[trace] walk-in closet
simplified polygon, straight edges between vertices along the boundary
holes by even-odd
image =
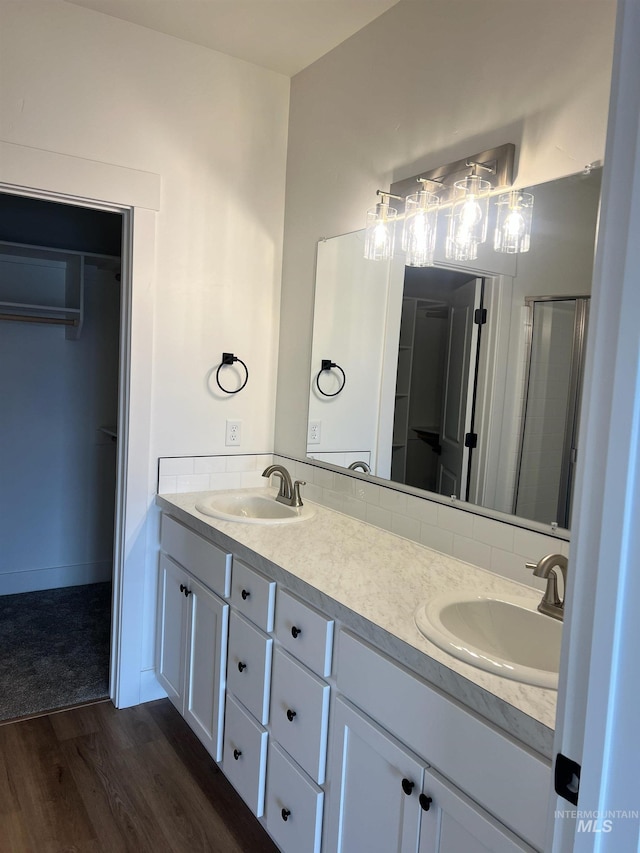
[[[108,697],[111,614],[119,386],[122,216],[112,213],[16,195],[0,194],[0,722]]]

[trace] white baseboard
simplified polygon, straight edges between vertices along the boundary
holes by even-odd
[[[159,683],[156,678],[155,669],[147,669],[140,672],[140,702],[143,703],[159,699],[166,698],[167,694],[163,687]]]
[[[111,580],[112,574],[112,563],[108,561],[14,572],[0,573],[0,595],[8,595],[34,591],[103,582]]]

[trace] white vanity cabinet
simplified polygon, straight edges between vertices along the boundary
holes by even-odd
[[[326,850],[338,853],[350,853],[361,850],[370,853],[418,853],[420,826],[420,808],[417,794],[421,789],[424,771],[424,764],[392,736],[339,696],[335,703],[332,724],[332,754],[331,777],[334,781],[331,790],[326,835]]]
[[[450,784],[434,770],[426,769],[424,776],[423,787],[418,797],[421,813],[419,853],[503,853],[532,853],[533,849],[481,809],[471,800]]]
[[[390,734],[341,697],[336,700],[333,724],[333,746],[336,764],[331,775],[337,780],[326,832],[327,850],[337,853],[365,850],[369,853],[529,853],[533,850],[446,781]]]
[[[422,853],[523,853],[543,849],[551,774],[550,764],[484,722],[352,634],[343,630],[338,635],[337,687],[340,694],[335,703],[328,771],[332,784],[325,831],[330,850],[348,853],[352,850],[395,851]]]
[[[320,853],[322,843],[322,822],[323,816],[325,771],[331,685],[324,678],[331,675],[334,621],[285,590],[277,589],[275,631],[277,643],[274,653],[270,714],[270,742],[267,772],[265,817],[267,829],[283,853]]]
[[[227,661],[227,695],[222,767],[224,773],[255,815],[262,818],[264,810],[267,760],[269,707],[274,638],[268,633],[273,629],[276,583],[236,558],[234,562],[231,590],[232,609],[229,624],[229,639]]]
[[[283,853],[533,853],[544,848],[547,806],[551,788],[551,763],[498,729],[305,601],[235,557],[231,576],[232,556],[167,515],[163,517],[160,563],[157,675],[170,697]]]
[[[170,699],[217,762],[222,758],[222,743],[229,607],[210,586],[225,591],[230,581],[231,556],[185,528],[166,515],[163,519],[161,543],[163,551],[159,561],[159,598],[156,653],[156,668],[158,680],[165,688]]]

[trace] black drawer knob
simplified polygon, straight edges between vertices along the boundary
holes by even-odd
[[[243,600],[247,600],[250,596],[250,591],[246,590],[247,589],[242,589],[241,594],[241,596]]]
[[[423,793],[421,793],[419,797],[419,803],[421,807],[424,811],[429,811],[432,802],[432,798],[428,796]]]
[[[415,786],[415,783],[406,778],[403,778],[402,783],[402,789],[406,795],[411,795],[413,790]]]
[[[245,670],[247,666],[246,663],[240,662],[238,664],[238,669],[241,673]]]
[[[296,716],[296,711],[289,709],[286,711],[286,715],[289,721],[292,722]]]
[[[293,626],[291,630],[291,633],[294,639],[298,639],[296,638],[302,633],[301,629],[295,626]]]
[[[282,820],[286,822],[291,814],[290,810],[284,808],[281,810],[281,814]]]
[[[240,750],[236,749],[234,749],[233,754],[233,756],[236,761],[241,757],[242,753]]]
[[[187,598],[190,593],[191,595],[191,590],[188,589],[184,584],[180,584],[180,590]]]

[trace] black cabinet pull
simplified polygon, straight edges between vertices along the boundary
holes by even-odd
[[[246,663],[240,662],[238,664],[238,671],[242,673],[244,669],[246,669],[247,666]]]
[[[242,599],[245,600],[249,598],[250,596],[250,591],[246,590],[247,589],[242,589],[241,594]]]
[[[294,639],[298,639],[296,638],[302,633],[301,629],[295,626],[293,626],[291,630],[291,633]]]
[[[292,722],[296,716],[297,715],[295,711],[290,709],[286,710],[286,715],[289,721]]]
[[[424,811],[429,811],[432,802],[432,798],[428,796],[423,793],[421,793],[419,797],[419,803],[421,807]]]
[[[281,810],[281,814],[282,820],[286,822],[291,814],[290,810],[284,808]]]
[[[234,759],[237,761],[240,757],[242,754],[242,752],[240,750],[236,749],[234,749],[233,754]]]
[[[190,593],[191,595],[191,590],[188,589],[185,585],[181,583],[180,586],[180,590],[187,598]]]
[[[411,795],[413,790],[415,786],[415,783],[406,778],[403,778],[402,783],[402,789],[406,795]]]

